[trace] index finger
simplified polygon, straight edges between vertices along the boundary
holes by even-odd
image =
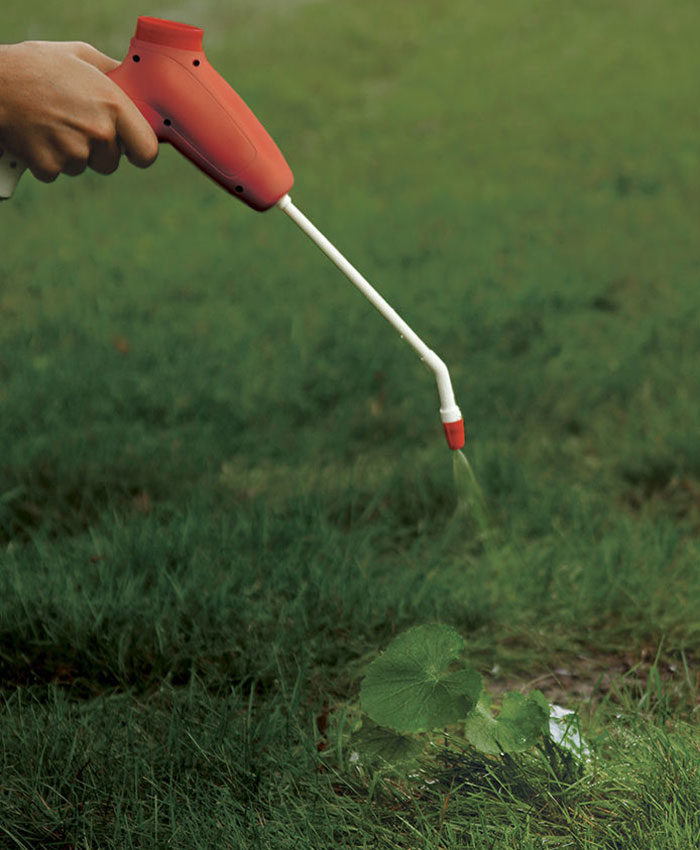
[[[149,167],[158,155],[158,140],[150,124],[130,98],[119,89],[121,97],[116,119],[116,131],[126,156],[132,164],[142,168]]]

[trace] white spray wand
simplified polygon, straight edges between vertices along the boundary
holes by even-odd
[[[456,403],[448,369],[443,360],[431,349],[422,340],[365,278],[294,204],[289,195],[285,193],[275,205],[287,214],[299,227],[347,277],[411,346],[435,375],[440,403],[440,414],[449,447],[454,450],[461,449],[465,442],[464,423],[460,409]],[[0,199],[6,199],[12,196],[16,185],[26,166],[16,157],[4,156],[0,150]]]
[[[293,203],[289,195],[285,194],[276,205],[289,216],[349,279],[412,347],[435,375],[440,401],[440,414],[449,447],[454,450],[463,448],[465,441],[464,424],[461,412],[456,403],[449,373],[445,364],[437,354],[427,346],[388,303],[359,272],[310,221]]]

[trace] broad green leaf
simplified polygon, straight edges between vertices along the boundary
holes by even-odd
[[[413,628],[399,635],[369,667],[361,687],[362,710],[377,724],[400,733],[424,732],[464,719],[475,705],[481,690],[481,677],[475,670],[461,662],[457,669],[450,669],[458,660],[465,643],[462,637],[450,627],[438,625],[426,625]]]
[[[493,716],[488,708],[480,702],[475,710],[467,719],[465,725],[465,736],[476,749],[488,754],[522,752],[532,747],[542,735],[547,733],[549,720],[549,705],[544,695],[535,690],[527,697],[517,692],[509,692],[504,695],[500,711],[497,717]]]
[[[352,739],[352,745],[362,754],[368,756],[370,760],[380,759],[392,765],[400,765],[415,760],[420,754],[424,745],[416,738],[400,734],[379,726],[370,719],[365,719],[361,729]]]

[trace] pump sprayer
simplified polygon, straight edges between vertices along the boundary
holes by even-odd
[[[463,418],[455,399],[447,367],[370,284],[292,202],[289,192],[294,182],[293,174],[277,146],[247,105],[209,63],[203,51],[203,30],[197,27],[152,17],[139,17],[127,57],[109,76],[133,101],[148,121],[161,142],[168,142],[222,187],[256,211],[264,211],[276,206],[287,214],[337,266],[412,347],[435,375],[440,402],[440,414],[449,447],[454,450],[461,449],[465,442]],[[0,151],[0,199],[11,197],[26,166],[8,151]]]

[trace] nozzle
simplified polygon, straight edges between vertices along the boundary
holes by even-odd
[[[465,444],[465,434],[464,421],[461,417],[459,420],[451,422],[443,422],[443,426],[447,440],[448,445],[451,450],[460,450]]]
[[[149,42],[168,47],[194,51],[201,51],[203,46],[203,29],[178,22],[147,16],[142,16],[138,18],[134,39]]]

